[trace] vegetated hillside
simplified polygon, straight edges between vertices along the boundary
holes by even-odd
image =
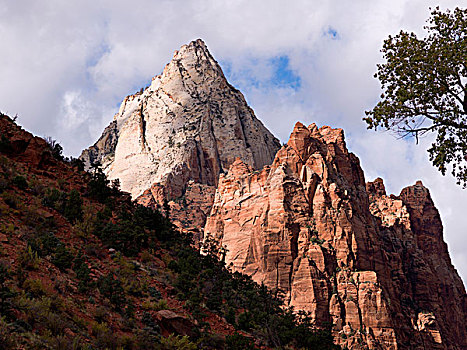
[[[99,170],[89,173],[84,172],[79,161],[62,159],[60,146],[25,132],[6,115],[0,114],[0,341],[3,348],[70,349],[197,349],[224,349],[282,348],[335,349],[329,330],[314,330],[306,314],[297,315],[282,307],[280,298],[242,274],[229,272],[215,257],[218,253],[214,246],[206,246],[207,255],[201,255],[190,246],[190,238],[177,232],[163,214],[133,203],[128,195],[119,191],[117,181],[111,184]]]

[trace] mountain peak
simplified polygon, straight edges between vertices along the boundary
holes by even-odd
[[[178,60],[183,59],[188,57],[195,58],[211,58],[213,59],[204,41],[200,39],[196,39],[187,44],[180,47],[180,49],[174,52],[173,60]]]
[[[210,85],[216,79],[224,85],[226,83],[226,79],[221,68],[216,60],[212,56],[203,40],[198,39],[192,41],[188,44],[182,46],[179,50],[175,51],[172,60],[167,64],[161,77],[160,77],[163,81],[165,78],[195,81],[198,84],[206,83],[208,79]]]
[[[125,98],[113,122],[105,131],[96,144],[83,152],[82,158],[88,166],[95,161],[101,163],[106,173],[111,179],[119,178],[123,189],[136,197],[157,183],[163,183],[168,198],[178,197],[183,192],[189,179],[199,183],[212,186],[217,184],[219,175],[227,170],[237,157],[254,169],[270,164],[280,146],[279,142],[256,117],[241,93],[228,83],[220,67],[201,39],[197,39],[175,51],[173,58],[165,67],[163,73],[153,78],[151,85],[142,92]]]
[[[182,46],[181,49],[191,47],[201,49],[206,51],[209,52],[205,43],[202,39],[198,38],[185,45]]]

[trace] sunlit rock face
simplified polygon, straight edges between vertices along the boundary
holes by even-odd
[[[347,150],[342,129],[318,128],[314,125],[307,127],[297,122],[288,144],[279,150],[272,165],[256,171],[239,159],[232,164],[228,173],[221,175],[212,210],[205,227],[205,238],[215,239],[228,250],[224,258],[233,270],[249,274],[256,281],[283,292],[287,304],[298,310],[309,311],[318,324],[332,321],[337,342],[352,349],[464,349],[467,345],[465,288],[451,262],[443,239],[441,220],[427,190],[421,183],[405,188],[399,197],[387,196],[381,178],[366,185],[358,158]]]
[[[196,40],[176,51],[171,62],[166,66],[162,74],[154,77],[151,84],[140,92],[126,97],[114,119],[96,143],[82,153],[81,158],[88,168],[94,163],[99,163],[110,180],[119,178],[122,190],[130,192],[133,198],[141,197],[143,203],[161,203],[165,200],[178,200],[170,204],[175,213],[187,202],[204,202],[194,208],[193,220],[188,214],[186,227],[197,225],[201,229],[208,214],[219,175],[228,169],[237,157],[253,168],[258,169],[271,163],[280,145],[278,141],[255,116],[242,94],[228,83],[220,67],[211,55],[203,41]],[[197,185],[187,185],[190,180]]]
[[[110,179],[119,179],[122,188],[144,205],[168,210],[173,221],[180,229],[195,236],[195,241],[213,239],[226,249],[225,260],[232,270],[249,274],[256,281],[284,294],[286,305],[309,312],[318,325],[332,322],[336,342],[351,349],[467,349],[466,296],[464,286],[452,264],[443,237],[442,223],[428,191],[420,182],[403,190],[399,196],[387,195],[382,179],[366,183],[358,158],[347,150],[343,130],[297,123],[287,144],[281,148],[279,142],[260,122],[246,103],[243,95],[226,81],[221,69],[200,39],[175,52],[173,59],[148,87],[124,99],[119,111],[96,143],[81,154],[87,167],[99,162]]]

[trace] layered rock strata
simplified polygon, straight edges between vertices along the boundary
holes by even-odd
[[[193,215],[197,217],[189,225],[205,225],[202,217],[207,215],[209,210],[204,206],[210,204],[218,181],[219,174],[227,170],[237,156],[256,170],[271,163],[280,146],[279,142],[256,117],[241,93],[228,83],[219,65],[212,57],[203,41],[196,40],[176,51],[171,62],[166,65],[162,74],[154,77],[150,86],[135,94],[126,97],[114,119],[96,143],[82,153],[81,158],[88,168],[93,164],[100,164],[110,180],[119,178],[122,190],[130,192],[133,198],[141,197],[141,202],[161,204],[164,200],[199,201],[199,195],[204,196],[201,207],[197,206]],[[198,191],[185,193],[189,180],[204,186]],[[174,213],[178,213],[177,206],[173,201],[170,205]]]
[[[249,274],[257,282],[284,293],[286,303],[296,309],[308,311],[318,324],[333,322],[337,342],[352,349],[462,349],[467,347],[466,296],[464,287],[450,260],[446,245],[443,241],[441,220],[427,189],[420,183],[404,189],[399,197],[387,197],[381,179],[366,185],[358,158],[347,150],[342,129],[317,128],[314,124],[308,127],[297,123],[287,145],[279,150],[272,165],[256,171],[240,160],[235,161],[227,174],[221,174],[212,210],[205,227],[205,238],[214,239],[227,250],[225,261],[234,270]]]

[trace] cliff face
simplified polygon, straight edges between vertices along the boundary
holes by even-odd
[[[88,168],[93,163],[100,163],[110,179],[119,178],[122,190],[130,192],[133,198],[143,195],[143,203],[157,202],[183,197],[189,180],[208,186],[216,186],[219,174],[227,170],[237,156],[256,170],[270,163],[280,146],[278,141],[255,116],[247,104],[242,94],[228,83],[220,67],[208,51],[203,41],[196,40],[176,51],[171,62],[166,66],[162,74],[153,78],[151,85],[139,93],[126,97],[114,119],[96,143],[82,153],[81,158]],[[207,188],[206,193],[214,193],[213,189]],[[210,202],[208,194],[203,202]]]
[[[297,123],[287,145],[281,148],[277,140],[256,118],[239,91],[228,84],[220,68],[202,41],[196,40],[177,51],[160,76],[156,76],[149,87],[123,101],[120,111],[95,144],[80,155],[88,167],[98,161],[110,179],[120,179],[122,189],[131,193],[138,202],[151,207],[164,207],[179,228],[194,235],[196,241],[212,239],[226,248],[225,261],[234,270],[251,275],[253,279],[284,295],[286,304],[311,313],[317,324],[333,323],[336,342],[352,349],[467,349],[467,304],[464,286],[452,264],[443,237],[442,223],[428,191],[421,183],[405,188],[399,196],[387,196],[381,178],[366,184],[358,158],[347,150],[343,130]]]
[[[212,210],[205,227],[205,238],[213,238],[228,250],[224,260],[235,271],[242,271],[252,276],[254,280],[284,293],[288,305],[311,312],[317,323],[334,322],[336,341],[349,348],[394,349],[461,349],[467,346],[465,289],[451,262],[442,235],[442,224],[427,189],[420,183],[404,189],[399,197],[387,197],[381,179],[366,185],[358,158],[347,150],[342,129],[307,127],[297,123],[288,143],[277,154],[271,166],[255,171],[238,159],[226,175],[221,175]]]
[[[427,190],[419,180],[415,185],[403,189],[399,197],[387,196],[381,178],[367,185],[371,203],[370,210],[378,219],[380,243],[389,263],[392,288],[392,298],[401,301],[395,310],[411,322],[415,334],[419,334],[419,341],[425,348],[444,349],[463,349],[467,347],[466,320],[467,311],[465,290],[462,282],[451,262],[446,244],[443,240],[443,228],[439,214]],[[410,338],[411,327],[406,327],[404,338]],[[375,183],[380,190],[375,191]]]

